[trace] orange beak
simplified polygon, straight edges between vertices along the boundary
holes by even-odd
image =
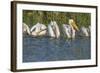
[[[74,20],[73,19],[69,19],[69,23],[75,30],[79,31],[79,29],[77,25],[76,25]]]

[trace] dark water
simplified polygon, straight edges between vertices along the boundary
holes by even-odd
[[[84,37],[85,38],[81,37],[77,38],[73,40],[71,39],[68,40],[67,38],[67,40],[63,38],[57,39],[53,39],[46,37],[40,37],[34,38],[30,36],[24,36],[23,39],[23,62],[32,62],[47,61],[53,61],[68,60],[76,60],[89,59],[91,58],[91,54],[90,43],[90,38]]]

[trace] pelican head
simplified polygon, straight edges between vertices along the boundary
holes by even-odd
[[[69,19],[69,23],[72,28],[78,31],[79,31],[79,28],[78,27],[73,19]]]

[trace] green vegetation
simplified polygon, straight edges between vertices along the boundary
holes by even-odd
[[[53,20],[56,21],[59,26],[61,26],[63,24],[68,24],[68,20],[71,18],[74,19],[78,27],[84,26],[87,27],[91,24],[91,14],[89,13],[82,13],[68,12],[63,12],[49,11],[36,11],[32,10],[34,11],[30,10],[23,10],[23,22],[25,23],[30,27],[34,25],[38,22],[42,23],[46,25],[48,25],[52,19]]]

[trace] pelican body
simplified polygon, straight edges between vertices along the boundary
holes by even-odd
[[[23,23],[23,33],[26,34],[30,35],[30,30],[27,24]]]
[[[71,26],[67,24],[63,24],[63,30],[65,34],[66,34],[68,38],[75,38],[75,30],[71,28]]]
[[[28,24],[27,26],[24,22],[23,25],[23,33],[26,34],[34,36],[33,37],[37,36],[41,36],[46,35],[47,30],[46,29],[47,27],[43,24],[38,23],[35,25],[30,29],[28,26]]]
[[[89,36],[91,36],[91,25],[89,25],[88,30]]]
[[[51,37],[55,38],[59,38],[60,36],[60,31],[58,26],[56,22],[55,21],[51,21],[51,22],[48,26],[48,35]]]
[[[32,27],[30,31],[31,31],[31,35],[34,36],[41,36],[46,35],[47,29],[46,31],[47,27],[43,24],[38,23]]]
[[[63,30],[67,37],[70,38],[75,38],[75,37],[76,33],[75,35],[76,31],[79,31],[79,29],[77,25],[75,23],[73,19],[69,19],[69,25],[67,24],[63,24]]]
[[[81,26],[81,30],[82,36],[84,36],[88,37],[89,35],[89,29],[83,26],[82,28]]]

